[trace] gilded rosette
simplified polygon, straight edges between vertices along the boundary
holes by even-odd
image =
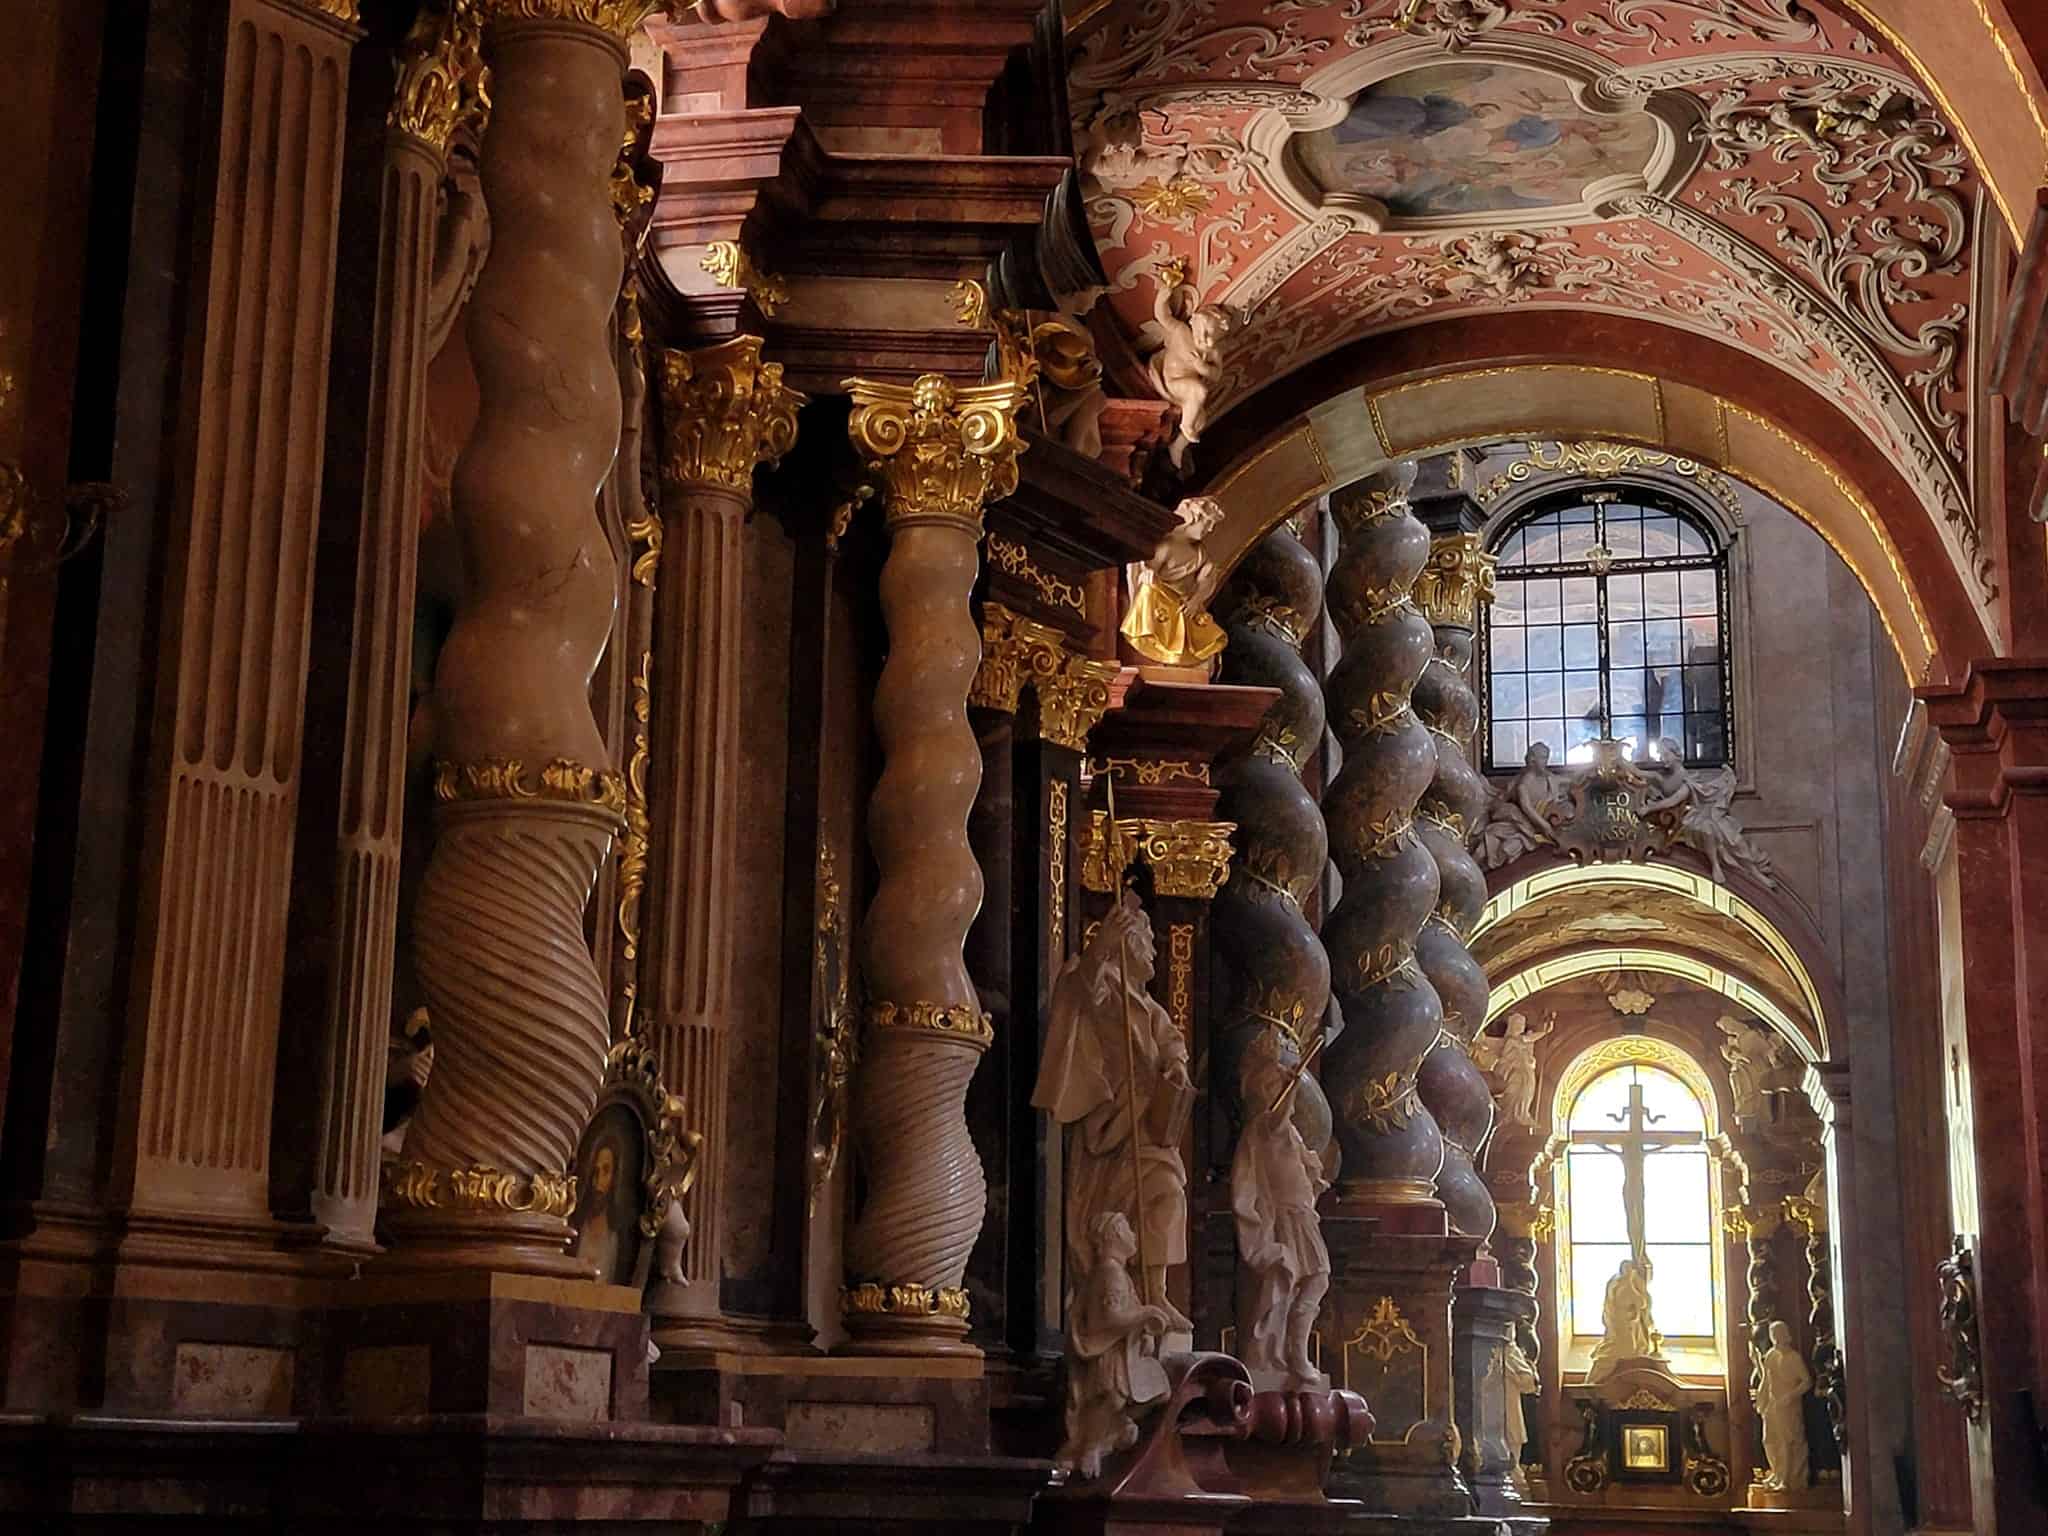
[[[808,397],[784,385],[782,365],[761,362],[761,338],[741,336],[691,353],[672,349],[662,353],[663,450],[660,469],[665,483],[678,487],[715,485],[750,497],[755,467],[778,460],[796,445],[799,412]]]
[[[1437,770],[1435,740],[1412,709],[1413,692],[1434,652],[1432,628],[1412,602],[1413,586],[1429,557],[1429,534],[1406,505],[1416,468],[1401,462],[1332,497],[1332,511],[1341,531],[1340,555],[1329,577],[1328,604],[1345,649],[1325,685],[1326,708],[1345,755],[1342,770],[1323,796],[1331,849],[1343,881],[1342,896],[1322,932],[1346,1026],[1327,1054],[1325,1086],[1336,1109],[1346,1191],[1400,1203],[1427,1203],[1443,1162],[1442,1130],[1417,1095],[1417,1074],[1444,1027],[1441,1003],[1415,955],[1417,939],[1439,900],[1438,863],[1414,831],[1415,811]]]
[[[1272,687],[1281,693],[1252,744],[1219,762],[1214,777],[1220,792],[1217,812],[1235,823],[1235,858],[1211,911],[1217,1028],[1208,1082],[1241,1122],[1239,1062],[1246,1047],[1267,1029],[1277,1029],[1300,1049],[1322,1028],[1330,994],[1329,959],[1304,911],[1328,863],[1323,813],[1301,780],[1298,757],[1323,738],[1324,704],[1321,690],[1298,647],[1322,610],[1323,584],[1319,563],[1298,538],[1283,528],[1269,534],[1247,554],[1212,606],[1229,639],[1221,659],[1221,680],[1227,684]],[[1309,1145],[1321,1151],[1329,1140],[1329,1108],[1313,1075],[1304,1078],[1296,1100],[1296,1118]]]
[[[1009,495],[1017,485],[1017,456],[1025,447],[1014,423],[1025,392],[1011,381],[962,387],[937,374],[925,374],[908,386],[856,378],[844,381],[854,406],[848,425],[850,440],[885,487],[887,517],[892,528],[923,521],[951,522],[979,531],[985,502]]]

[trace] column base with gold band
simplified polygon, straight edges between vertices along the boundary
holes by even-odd
[[[871,1004],[858,1108],[869,1172],[879,1192],[863,1212],[858,1242],[849,1252],[849,1283],[842,1295],[842,1317],[852,1348],[863,1354],[980,1354],[966,1339],[970,1308],[962,1281],[985,1194],[985,1175],[964,1120],[938,1111],[959,1099],[994,1034],[989,1018],[977,1008],[926,1002]]]

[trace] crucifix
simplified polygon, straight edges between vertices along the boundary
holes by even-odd
[[[1627,1110],[1606,1116],[1622,1128],[1618,1134],[1596,1131],[1574,1131],[1573,1143],[1617,1153],[1623,1165],[1623,1197],[1631,1250],[1638,1265],[1646,1265],[1646,1170],[1649,1158],[1659,1153],[1702,1145],[1702,1136],[1696,1131],[1658,1131],[1650,1128],[1665,1117],[1646,1111],[1641,1082],[1631,1082]]]

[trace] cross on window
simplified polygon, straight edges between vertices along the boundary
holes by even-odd
[[[1624,1125],[1620,1136],[1610,1136],[1597,1131],[1573,1131],[1572,1144],[1601,1148],[1619,1155],[1623,1170],[1622,1195],[1630,1246],[1638,1263],[1647,1261],[1645,1184],[1648,1158],[1664,1151],[1703,1146],[1703,1137],[1695,1130],[1654,1131],[1649,1127],[1668,1118],[1646,1110],[1642,1082],[1630,1082],[1627,1110],[1608,1114],[1604,1118]]]
[[[1562,1233],[1570,1291],[1569,1321],[1574,1337],[1597,1338],[1603,1335],[1602,1298],[1625,1261],[1648,1262],[1656,1326],[1675,1340],[1697,1339],[1705,1349],[1718,1334],[1720,1314],[1715,1253],[1718,1236],[1712,1197],[1706,1098],[1675,1071],[1649,1061],[1626,1061],[1592,1076],[1572,1097],[1566,1112]]]

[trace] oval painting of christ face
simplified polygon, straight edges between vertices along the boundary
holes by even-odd
[[[1566,81],[1537,70],[1502,64],[1454,62],[1405,71],[1368,87],[1353,99],[1344,121],[1293,141],[1300,163],[1324,192],[1367,196],[1384,204],[1394,218],[1423,219],[1570,207],[1582,202],[1586,186],[1617,175],[1643,175],[1659,143],[1656,123],[1647,113],[1598,114],[1577,104]]]
[[[627,1104],[613,1103],[599,1113],[585,1132],[577,1157],[578,1199],[572,1222],[576,1232],[574,1255],[598,1266],[598,1280],[615,1284],[631,1284],[641,1240],[638,1223],[641,1212],[645,1139],[637,1116]]]

